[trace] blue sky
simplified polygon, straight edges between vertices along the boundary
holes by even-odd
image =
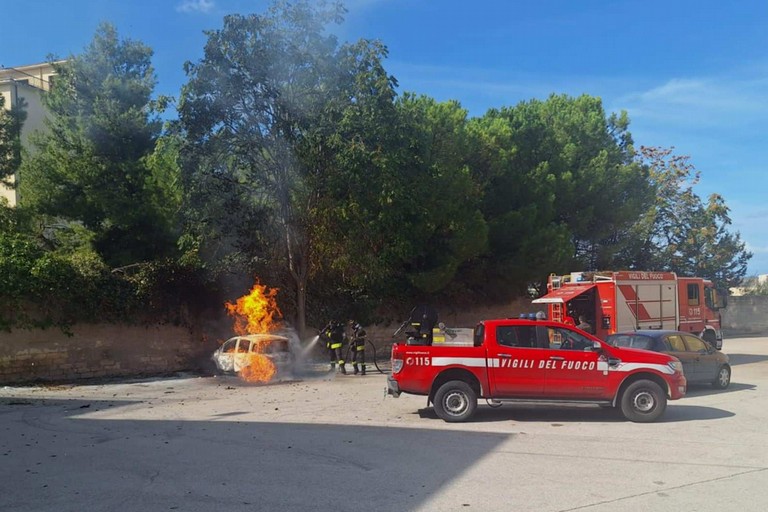
[[[747,275],[768,273],[768,174],[763,153],[768,147],[768,2],[737,2],[676,0],[615,1],[601,0],[487,0],[347,0],[348,18],[337,31],[342,40],[355,40],[362,37],[382,40],[391,51],[385,67],[398,79],[400,90],[425,94],[440,100],[456,99],[474,116],[482,115],[488,108],[510,106],[531,98],[544,99],[551,93],[578,95],[585,93],[602,98],[606,112],[628,111],[635,145],[674,147],[677,154],[688,155],[703,177],[695,189],[703,199],[715,191],[725,197],[736,230],[754,254]],[[269,2],[261,0],[24,0],[0,0],[0,65],[8,67],[43,62],[50,53],[62,58],[79,52],[89,43],[100,20],[114,23],[121,37],[139,40],[153,48],[158,81],[157,93],[176,96],[186,79],[182,69],[184,61],[200,59],[206,38],[202,31],[220,28],[224,14],[262,12]]]

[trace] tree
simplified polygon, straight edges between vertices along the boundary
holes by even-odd
[[[14,106],[9,110],[5,110],[5,97],[0,95],[0,184],[10,188],[17,186],[10,178],[17,172],[21,161],[21,129],[26,116],[23,106]]]
[[[701,175],[691,163],[688,156],[675,155],[672,149],[641,147],[640,157],[649,170],[652,184],[656,193],[656,201],[637,224],[638,251],[634,262],[635,268],[670,270],[682,275],[696,276],[708,278],[724,289],[739,285],[746,272],[747,264],[752,254],[746,250],[738,232],[732,233],[728,228],[731,223],[728,208],[723,197],[713,193],[705,204],[693,189]]]
[[[434,296],[452,283],[460,266],[486,249],[487,228],[479,209],[479,195],[466,164],[466,139],[467,112],[456,102],[439,103],[430,98],[406,93],[395,104],[369,110],[369,115],[354,115],[349,123],[342,121],[336,131],[341,141],[354,140],[356,144],[342,144],[337,152],[333,193],[325,195],[319,225],[324,231],[317,237],[320,263],[327,262],[340,273],[344,282],[382,297]],[[356,113],[356,108],[346,112]]]
[[[186,183],[222,182],[227,194],[245,207],[245,218],[252,218],[260,212],[268,212],[275,230],[263,236],[279,241],[280,257],[295,289],[297,328],[303,333],[305,325],[307,287],[316,239],[314,226],[322,194],[333,185],[332,163],[339,140],[334,128],[346,110],[356,105],[392,101],[394,81],[383,72],[380,62],[387,52],[381,44],[367,41],[342,45],[324,29],[330,24],[340,22],[344,11],[340,4],[316,4],[304,1],[293,4],[277,3],[264,15],[233,15],[225,17],[223,29],[209,32],[203,60],[185,65],[189,80],[183,90],[179,107],[180,125],[189,143],[183,150],[184,174]],[[221,224],[221,219],[197,217],[205,225]],[[198,194],[187,198],[204,210]]]
[[[577,98],[553,95],[545,101],[533,100],[509,108],[493,109],[472,124],[472,132],[476,140],[470,166],[483,191],[483,212],[490,227],[490,249],[484,265],[490,281],[498,283],[508,290],[521,291],[530,280],[544,282],[548,273],[580,269],[612,268],[616,254],[625,242],[624,235],[647,205],[650,195],[645,170],[633,160],[634,152],[626,114],[606,116],[600,99],[584,95]]]
[[[37,134],[34,141],[37,150],[22,168],[22,190],[26,204],[42,213],[70,221],[80,222],[95,233],[95,247],[110,265],[123,265],[160,257],[173,251],[174,238],[167,231],[168,223],[154,200],[152,176],[147,160],[154,150],[161,125],[152,109],[151,96],[156,82],[151,62],[152,50],[140,42],[119,39],[116,29],[111,24],[102,24],[84,53],[54,65],[57,73],[56,85],[43,98],[49,113],[46,130]]]
[[[454,280],[460,267],[480,255],[487,249],[488,227],[480,209],[481,192],[472,178],[467,161],[469,139],[467,133],[467,112],[455,101],[439,103],[425,96],[405,95],[397,104],[402,121],[398,128],[401,138],[402,161],[397,164],[404,174],[402,183],[406,193],[400,206],[404,220],[392,238],[402,241],[408,241],[409,245],[400,256],[400,267],[406,271],[406,278],[421,294],[434,294],[443,290]]]

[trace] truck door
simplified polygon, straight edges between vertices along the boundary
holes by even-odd
[[[545,393],[548,398],[575,398],[592,399],[609,397],[608,390],[608,383],[607,362],[601,359],[599,352],[592,350],[593,341],[579,333],[566,328],[556,327],[549,328],[550,346],[544,353],[546,372]]]
[[[544,391],[545,373],[543,366],[546,351],[538,342],[537,331],[541,331],[543,327],[532,325],[497,325],[494,334],[497,341],[488,343],[488,370],[492,396],[496,398],[526,397],[533,398],[542,396]]]

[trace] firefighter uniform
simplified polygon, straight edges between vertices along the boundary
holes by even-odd
[[[350,350],[352,353],[353,366],[355,376],[359,373],[362,375],[366,374],[365,356],[366,332],[359,323],[354,323],[352,327],[353,331],[353,335],[350,344]]]
[[[326,346],[329,351],[331,371],[333,371],[337,363],[341,373],[346,374],[345,363],[343,354],[344,334],[344,325],[340,322],[330,322],[323,332],[323,335],[326,341]]]

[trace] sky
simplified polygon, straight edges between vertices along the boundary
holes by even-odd
[[[627,111],[635,145],[673,147],[676,155],[687,155],[702,177],[693,190],[704,200],[712,193],[721,193],[730,209],[731,229],[738,232],[753,255],[746,275],[768,274],[768,175],[764,155],[768,144],[768,1],[682,0],[346,0],[348,12],[343,25],[333,28],[340,40],[379,39],[390,49],[385,68],[399,81],[398,91],[429,95],[439,101],[458,100],[471,116],[481,116],[490,108],[509,106],[533,99],[545,99],[551,94],[600,96],[607,113]],[[153,63],[159,82],[155,93],[176,96],[187,79],[182,64],[201,59],[207,38],[204,31],[220,29],[225,14],[261,13],[271,4],[267,0],[0,0],[0,66],[11,67],[44,62],[51,56],[62,58],[82,52],[91,40],[100,21],[113,23],[120,37],[140,41],[154,49]]]

